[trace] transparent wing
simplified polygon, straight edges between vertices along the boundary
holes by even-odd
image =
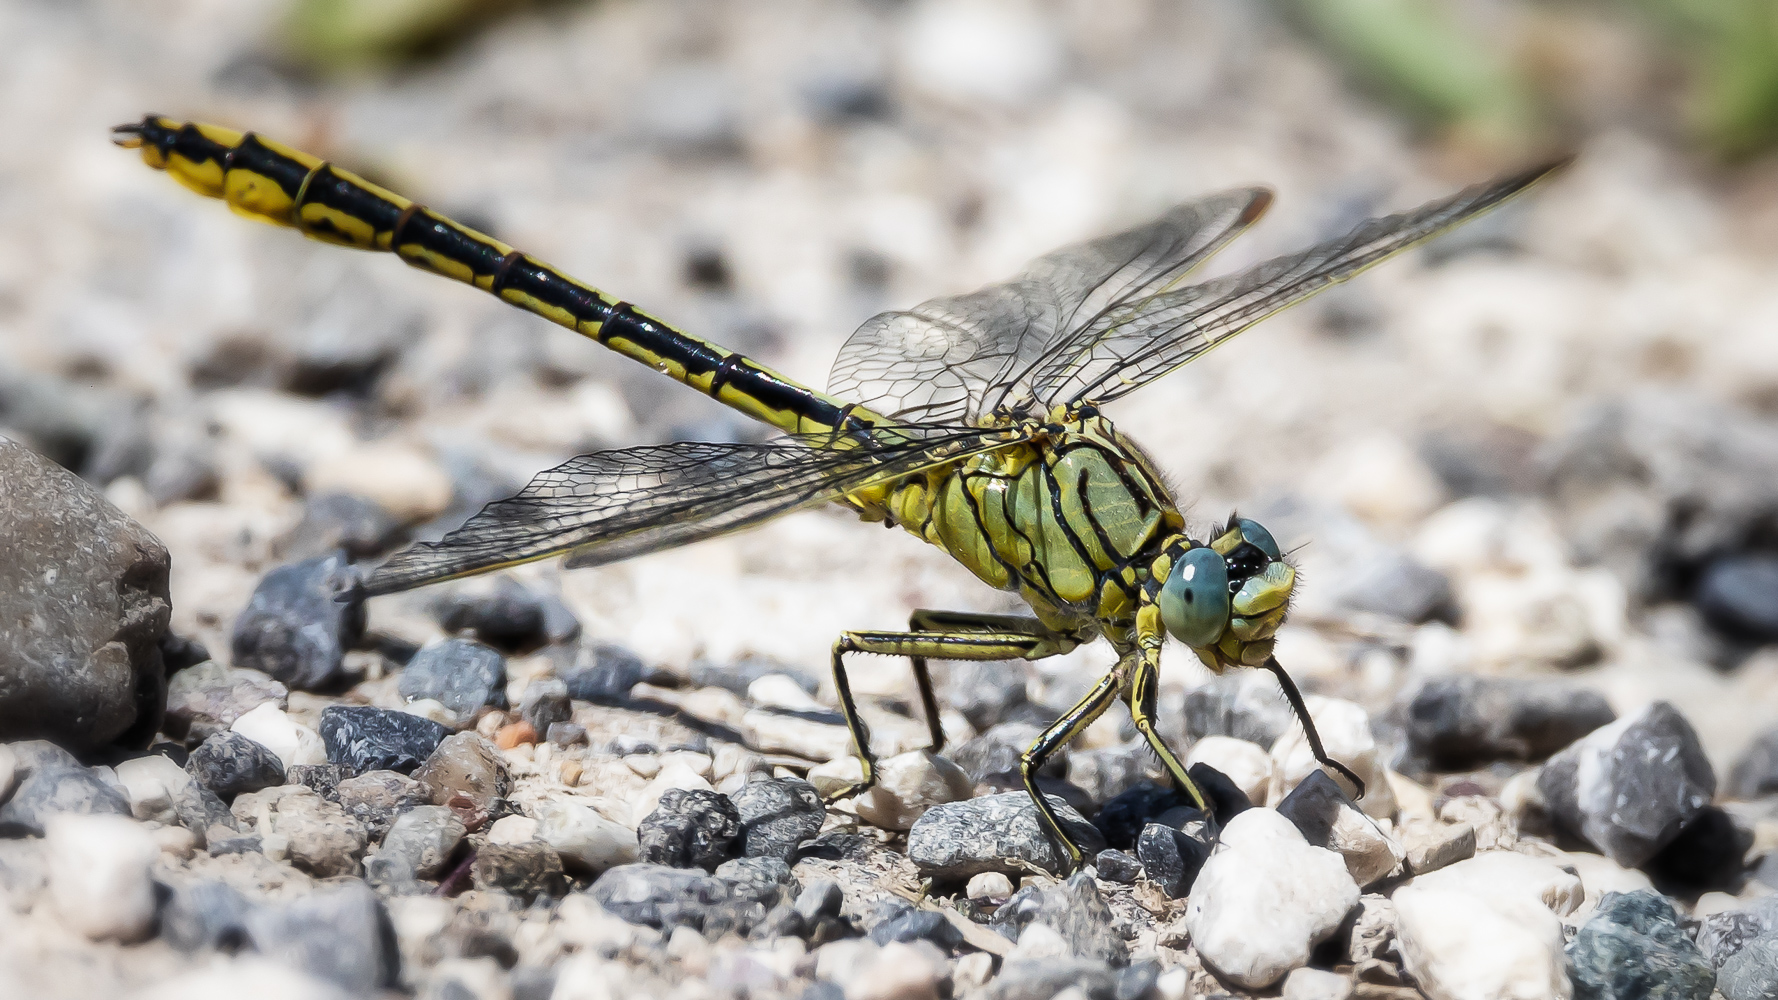
[[[1169,291],[1103,311],[1047,352],[1027,376],[1034,396],[1045,404],[1087,401],[1102,403],[1115,399],[1189,361],[1268,316],[1436,234],[1489,210],[1565,164],[1565,159],[1489,183],[1474,186],[1409,212],[1367,221],[1344,236],[1296,253],[1264,261],[1232,276]]]
[[[1272,199],[1263,188],[1222,192],[1177,207],[1160,218],[1136,228],[1058,250],[1035,261],[1017,278],[966,295],[934,299],[910,310],[883,313],[864,323],[842,347],[830,376],[828,392],[902,420],[968,423],[1000,405],[1022,412],[1031,387],[1022,376],[1061,339],[1171,285],[1257,219]]]
[[[598,565],[739,530],[797,508],[832,500],[881,482],[1023,439],[1013,431],[923,427],[897,427],[905,438],[887,443],[867,438],[846,438],[844,448],[825,448],[834,441],[829,434],[784,437],[758,444],[685,442],[583,455],[537,475],[517,496],[491,503],[437,543],[419,543],[394,555],[371,575],[363,589],[375,596],[570,552],[569,566]]]

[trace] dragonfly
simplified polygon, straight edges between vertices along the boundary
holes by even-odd
[[[862,776],[824,792],[830,804],[872,787],[880,769],[849,682],[847,657],[865,653],[908,657],[935,753],[946,743],[927,660],[1037,661],[1104,638],[1118,661],[1020,756],[1021,775],[1040,821],[1078,870],[1087,860],[1036,780],[1046,762],[1119,700],[1175,785],[1208,817],[1213,807],[1156,728],[1162,646],[1171,635],[1213,672],[1254,667],[1274,674],[1318,761],[1363,794],[1361,778],[1326,753],[1299,690],[1273,652],[1296,586],[1296,572],[1264,526],[1236,515],[1201,539],[1193,537],[1157,466],[1105,416],[1102,407],[1200,357],[1264,318],[1502,203],[1563,166],[1562,159],[1468,188],[1405,213],[1370,219],[1343,235],[1208,281],[1183,280],[1266,212],[1273,194],[1255,186],[1189,200],[1146,224],[1053,251],[1003,283],[871,317],[842,345],[824,393],[685,331],[523,252],[321,159],[249,132],[152,115],[114,129],[114,140],[200,194],[224,200],[235,212],[330,243],[394,254],[410,265],[465,283],[585,336],[782,432],[762,442],[681,442],[585,454],[539,474],[515,496],[493,502],[437,542],[413,544],[370,572],[362,588],[373,597],[560,555],[568,568],[601,565],[741,530],[795,510],[832,503],[938,546],[990,587],[1019,594],[1031,615],[914,610],[907,631],[843,631],[830,650],[834,689]]]

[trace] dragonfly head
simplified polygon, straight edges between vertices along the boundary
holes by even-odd
[[[1235,516],[1209,544],[1193,543],[1169,566],[1157,600],[1166,631],[1193,649],[1208,667],[1217,673],[1230,666],[1261,666],[1272,653],[1274,634],[1286,616],[1295,581],[1295,570],[1285,562],[1272,535],[1255,521]]]

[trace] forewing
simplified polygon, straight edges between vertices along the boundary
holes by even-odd
[[[1122,232],[1058,250],[1036,260],[1016,278],[966,295],[933,299],[911,310],[882,313],[863,324],[843,346],[829,378],[829,393],[903,420],[968,423],[997,406],[1018,407],[1030,397],[1027,374],[1035,363],[1079,327],[1171,285],[1258,218],[1271,199],[1263,189],[1244,189],[1212,195],[1177,207],[1156,220]]]
[[[1295,253],[1264,261],[1232,276],[1170,291],[1102,311],[1036,367],[1030,376],[1036,398],[1045,403],[1110,401],[1182,365],[1262,319],[1434,235],[1489,210],[1565,164],[1565,159],[1463,191],[1403,214],[1368,220],[1346,235]]]
[[[395,555],[371,575],[364,588],[369,595],[388,593],[570,552],[573,566],[598,565],[719,535],[750,526],[794,509],[836,499],[868,486],[1019,440],[1016,434],[1003,429],[897,428],[906,435],[888,443],[866,438],[850,438],[844,448],[812,447],[833,443],[829,435],[787,436],[762,443],[684,442],[583,455],[537,475],[518,495],[492,503],[437,543],[419,543]]]

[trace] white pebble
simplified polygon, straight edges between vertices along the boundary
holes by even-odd
[[[977,901],[1004,900],[1013,894],[1013,887],[1009,878],[1000,872],[985,872],[977,874],[969,879],[966,889],[967,898]]]
[[[508,815],[494,822],[488,829],[488,839],[490,843],[502,845],[514,845],[528,843],[538,839],[540,825],[538,820],[520,815]]]
[[[573,870],[596,875],[611,867],[636,861],[638,851],[638,839],[634,830],[608,819],[590,806],[558,797],[539,810],[538,837],[555,849],[561,857],[565,866]]]
[[[139,820],[172,823],[178,822],[173,800],[194,780],[186,770],[167,757],[157,754],[122,761],[116,765],[115,772],[129,799],[133,816]]]
[[[185,973],[130,996],[132,1000],[239,1000],[243,997],[251,997],[255,1000],[349,1000],[349,994],[333,984],[311,976],[286,964],[252,954],[229,960],[218,959],[206,967]]]
[[[815,953],[817,976],[840,986],[848,1000],[935,1000],[939,981],[950,972],[945,956],[929,941],[911,943],[892,942],[879,948],[866,939],[853,939],[826,944]]]
[[[1400,887],[1391,898],[1397,910],[1397,946],[1404,968],[1431,1000],[1568,1000],[1570,987],[1563,960],[1564,939],[1561,922],[1548,908],[1529,898],[1508,896],[1492,899],[1464,889],[1411,886]]]
[[[793,711],[823,711],[826,707],[812,697],[791,677],[782,673],[773,673],[760,676],[747,686],[747,699],[759,706],[772,707]]]
[[[1314,947],[1334,934],[1349,911],[1358,903],[1360,892],[1341,856],[1309,844],[1289,820],[1270,809],[1252,808],[1236,816],[1223,830],[1218,848],[1206,862],[1193,887],[1184,921],[1205,965],[1232,982],[1254,990],[1272,985],[1293,969],[1306,964]]]
[[[663,765],[655,778],[638,793],[632,812],[632,825],[637,826],[658,807],[661,797],[669,790],[675,789],[692,790],[713,790],[713,786],[701,775],[681,762],[669,761]]]
[[[5,801],[10,795],[18,776],[17,759],[15,752],[8,746],[0,743],[0,802]]]
[[[318,733],[297,722],[273,703],[267,701],[239,717],[229,728],[267,747],[281,760],[286,769],[300,765],[315,765],[328,763],[325,747]]]
[[[160,851],[176,859],[185,860],[193,856],[197,848],[197,835],[184,827],[175,825],[158,826],[150,832]]]
[[[1364,797],[1356,801],[1367,815],[1377,818],[1391,818],[1396,810],[1396,801],[1371,731],[1368,714],[1362,706],[1350,701],[1311,695],[1304,699],[1328,756],[1349,768],[1365,782]],[[1280,735],[1270,752],[1278,767],[1270,782],[1267,802],[1275,805],[1311,772],[1320,769],[1301,725],[1293,725]],[[1345,777],[1329,772],[1349,796],[1356,796],[1356,791]]]
[[[410,701],[393,706],[397,710],[431,720],[453,730],[460,729],[462,721],[455,712],[436,699],[427,698]]]
[[[1187,767],[1197,763],[1204,763],[1227,776],[1256,804],[1265,804],[1276,769],[1276,763],[1266,750],[1248,741],[1226,736],[1210,735],[1199,739],[1191,748],[1185,761]]]
[[[882,829],[900,831],[908,830],[929,809],[939,804],[970,799],[973,795],[973,784],[967,773],[954,763],[928,750],[919,750],[878,761],[876,783],[856,798],[855,811],[860,818]]]
[[[161,853],[155,838],[137,822],[120,816],[63,814],[52,818],[47,822],[45,844],[49,873],[49,891],[56,910],[67,925],[94,941],[110,939],[128,943],[145,938],[154,927],[155,901],[150,869]]]
[[[1354,993],[1354,983],[1346,976],[1324,970],[1303,967],[1294,970],[1286,977],[1282,990],[1282,1000],[1348,1000]]]
[[[1417,877],[1410,884],[1417,887],[1469,892],[1488,899],[1536,902],[1559,916],[1572,913],[1582,902],[1585,894],[1580,878],[1550,861],[1511,851],[1490,851]]]

